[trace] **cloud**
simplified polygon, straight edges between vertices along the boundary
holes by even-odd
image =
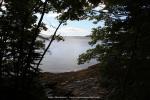
[[[89,32],[89,31],[83,28],[75,27],[64,27],[60,29],[60,33],[61,31],[62,35],[66,35],[77,36],[84,36],[90,33]]]
[[[70,22],[72,21],[68,21],[68,24],[65,26],[61,26],[57,33],[57,34],[61,34],[63,36],[85,36],[90,34],[91,32],[91,27],[88,25],[92,25],[87,21],[82,21],[80,22],[76,21]],[[47,36],[47,37],[51,35],[55,32],[55,28],[51,27],[53,26],[57,27],[57,26],[59,23],[57,19],[54,19],[58,16],[60,15],[58,13],[50,12],[49,13],[44,15],[43,22],[47,25],[45,26],[49,29],[47,31],[43,31],[42,29],[41,33],[42,35]],[[39,19],[40,14],[36,14],[38,17]]]
[[[46,37],[49,37],[51,35],[55,32],[55,29],[47,25],[45,26],[49,29],[46,31],[42,30],[41,32],[41,36],[42,35]]]
[[[64,26],[66,27],[62,27],[58,30],[57,34],[59,34],[63,36],[85,36],[90,34],[90,30],[89,30],[82,28],[74,27],[70,27]],[[49,36],[53,34],[55,30],[55,29],[49,26],[48,27],[47,25],[48,29],[47,31],[42,31],[41,34],[45,36]]]
[[[93,9],[94,10],[98,11],[103,9],[107,6],[105,5],[100,3],[98,6]]]
[[[44,16],[48,17],[46,18],[51,17],[49,18],[54,18],[60,15],[61,14],[57,13],[50,12]]]

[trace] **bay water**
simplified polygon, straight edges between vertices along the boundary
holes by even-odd
[[[65,72],[76,71],[87,68],[89,66],[93,65],[97,63],[97,61],[93,59],[88,63],[83,64],[79,65],[78,64],[78,60],[77,60],[79,55],[85,52],[89,49],[92,48],[88,43],[90,40],[90,38],[88,37],[72,36],[67,36],[69,37],[64,37],[65,41],[59,41],[61,42],[53,41],[53,42],[48,51],[44,57],[44,58],[40,67],[41,68],[43,72],[47,72],[58,73]],[[47,39],[45,42],[46,47],[47,46],[49,42]]]

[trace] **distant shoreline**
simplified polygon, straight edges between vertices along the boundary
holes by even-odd
[[[40,34],[38,37],[42,39],[49,40],[51,38],[49,37],[51,36],[47,35]],[[86,37],[90,37],[90,35],[86,35],[88,36],[61,36],[64,37],[74,37],[79,38]]]

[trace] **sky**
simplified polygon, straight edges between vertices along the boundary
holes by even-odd
[[[93,24],[93,21],[85,20],[80,21],[82,20],[78,21],[67,21],[67,25],[62,25],[59,29],[57,33],[58,34],[60,34],[62,36],[86,36],[91,34],[92,27],[93,28],[94,28],[98,26],[102,26],[102,27],[104,26],[104,22],[100,22],[96,25],[97,24]],[[48,12],[50,13],[44,15],[43,22],[47,25],[45,26],[49,29],[46,31],[41,31],[41,35],[46,36],[44,37],[48,36],[48,37],[54,33],[55,29],[56,28],[53,28],[56,27],[57,27],[59,23],[58,22],[56,18],[59,14],[51,12]],[[97,10],[98,11],[104,8],[105,6],[104,4],[100,4],[99,6],[94,8],[94,10]],[[39,19],[41,15],[40,14],[36,14]],[[6,8],[1,8],[4,9]],[[54,26],[54,27],[53,27],[51,26]]]
[[[57,33],[58,34],[60,34],[62,36],[86,36],[91,34],[92,28],[94,28],[98,26],[99,26],[103,27],[104,25],[104,21],[101,21],[97,24],[93,24],[93,21],[85,20],[81,20],[79,21],[67,21],[67,25],[62,25],[59,29]],[[48,29],[47,31],[42,31],[41,34],[45,36],[49,36],[53,34],[55,30],[56,29],[51,26],[57,27],[59,23],[58,22],[56,18],[59,14],[57,13],[49,12],[49,13],[44,15],[43,21],[46,25]],[[104,4],[100,4],[96,7],[92,9],[98,11],[103,9],[105,6]],[[37,18],[40,18],[40,14],[35,14],[39,17]]]
[[[92,21],[87,20],[75,21],[69,21],[71,20],[67,21],[67,25],[62,25],[59,29],[57,33],[58,34],[60,34],[62,36],[86,36],[91,34],[92,27],[93,28],[99,26],[103,26],[104,23],[103,22],[99,22],[97,25],[92,23],[94,22]],[[52,27],[55,26],[53,27],[57,27],[59,23],[58,22],[56,18],[57,15],[58,17],[58,14],[57,13],[49,12],[49,13],[44,15],[43,22],[47,25],[45,26],[49,29],[46,31],[41,31],[41,35],[45,36],[49,36],[53,34],[55,30],[56,29]],[[41,17],[39,16],[41,15],[37,14],[38,17]]]

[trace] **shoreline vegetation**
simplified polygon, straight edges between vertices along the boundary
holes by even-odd
[[[73,72],[55,73],[45,72],[41,73],[40,78],[42,85],[43,85],[46,92],[46,94],[49,98],[56,97],[84,97],[88,98],[93,97],[94,100],[94,96],[95,97],[99,99],[101,98],[102,99],[106,94],[106,90],[100,86],[99,81],[99,68],[98,64],[90,66],[86,69],[84,69],[79,71]]]

